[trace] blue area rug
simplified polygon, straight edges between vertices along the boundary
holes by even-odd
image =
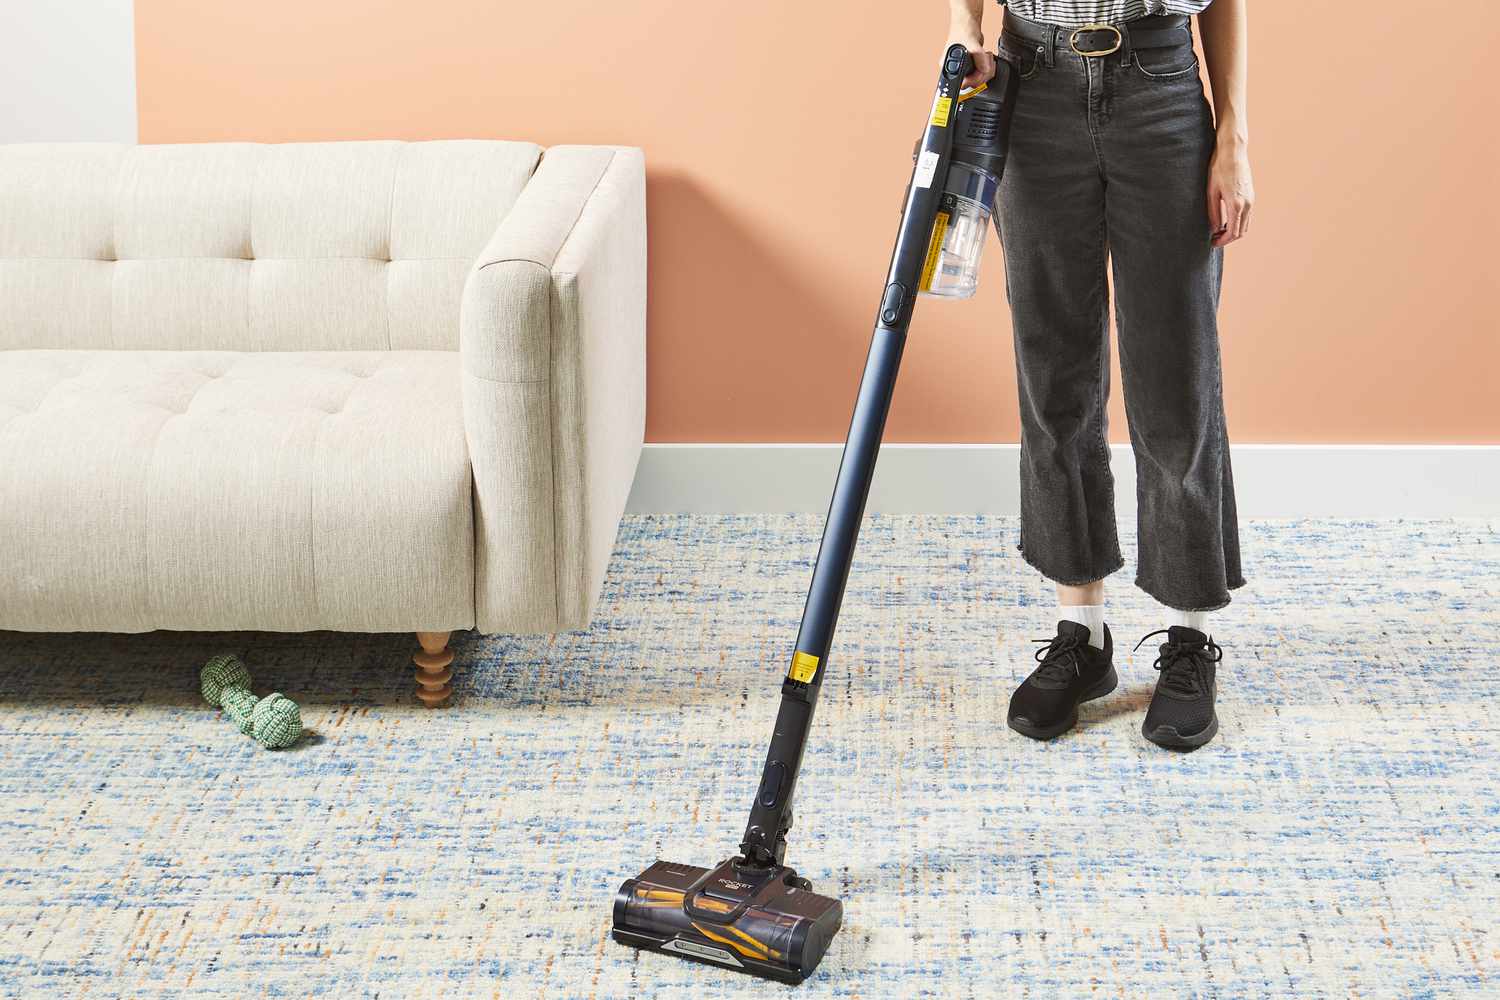
[[[1080,728],[1050,745],[1021,739],[1003,726],[1009,691],[1032,667],[1030,638],[1051,634],[1052,595],[1015,554],[1012,518],[875,516],[863,536],[804,774],[789,861],[846,905],[846,924],[821,968],[797,993],[805,997],[1180,996],[1500,996],[1500,524],[1493,522],[1254,522],[1244,525],[1248,584],[1214,623],[1224,649],[1218,740],[1190,756],[1146,744],[1138,728],[1154,679],[1151,646],[1129,654],[1130,641],[1164,622],[1123,571],[1110,597],[1121,689],[1084,710]],[[711,997],[791,995],[780,987],[610,942],[610,902],[617,884],[658,856],[709,865],[732,851],[741,833],[797,624],[819,517],[629,517],[592,630],[553,637],[456,636],[456,700],[428,712],[412,696],[410,636],[202,634],[39,636],[0,632],[0,995],[78,997]],[[294,751],[264,752],[198,701],[197,666],[225,649],[245,658],[261,692],[278,689],[301,702],[312,736]]]

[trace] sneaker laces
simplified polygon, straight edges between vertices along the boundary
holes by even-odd
[[[1073,674],[1081,676],[1081,658],[1083,647],[1087,646],[1087,640],[1077,633],[1069,635],[1059,634],[1053,637],[1037,638],[1033,642],[1046,643],[1046,647],[1036,651],[1035,658],[1041,665],[1036,672],[1037,676],[1056,681],[1067,681],[1070,668]]]
[[[1222,658],[1222,648],[1209,637],[1203,642],[1164,642],[1159,647],[1159,654],[1152,666],[1161,673],[1160,685],[1170,690],[1187,695],[1195,695],[1201,692],[1201,666],[1206,663],[1218,663]],[[1143,636],[1133,649],[1137,650],[1152,636],[1169,634],[1169,629],[1161,629]]]

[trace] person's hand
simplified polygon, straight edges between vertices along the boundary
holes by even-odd
[[[1249,234],[1251,210],[1254,202],[1254,192],[1247,147],[1241,139],[1227,139],[1221,134],[1210,162],[1207,190],[1207,209],[1212,235],[1212,247],[1223,247]]]
[[[973,62],[973,68],[962,81],[962,88],[972,88],[990,80],[996,72],[996,59],[995,54],[986,50],[983,39],[976,26],[972,26],[954,23],[951,28],[947,45],[960,44],[967,49]]]

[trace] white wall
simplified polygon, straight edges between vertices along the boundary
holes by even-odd
[[[137,133],[133,23],[133,0],[0,0],[0,142],[61,141],[99,141],[136,142]]]

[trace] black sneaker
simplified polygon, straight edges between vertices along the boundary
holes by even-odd
[[[1035,654],[1041,665],[1013,692],[1008,713],[1008,725],[1014,730],[1032,739],[1049,740],[1073,728],[1078,720],[1078,704],[1105,696],[1115,689],[1119,681],[1112,663],[1112,638],[1108,626],[1104,626],[1104,646],[1102,650],[1089,645],[1090,629],[1083,624],[1060,620],[1055,638],[1034,640],[1049,643]]]
[[[1222,658],[1222,648],[1202,632],[1185,626],[1173,626],[1143,636],[1141,643],[1156,635],[1167,634],[1167,641],[1161,644],[1154,666],[1160,672],[1156,688],[1142,727],[1144,737],[1163,748],[1185,750],[1203,746],[1216,735],[1219,725],[1215,709],[1216,665]]]

